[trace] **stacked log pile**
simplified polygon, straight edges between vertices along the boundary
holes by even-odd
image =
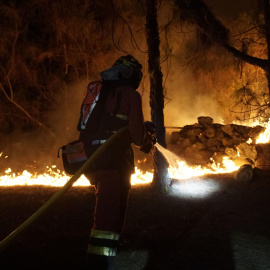
[[[235,162],[236,165],[240,166],[246,164],[255,165],[257,157],[257,152],[255,143],[260,133],[264,131],[265,128],[261,126],[252,127],[233,124],[222,125],[224,124],[213,123],[213,119],[210,117],[198,117],[198,122],[193,125],[186,125],[179,131],[171,133],[170,142],[168,148],[186,161],[190,166],[199,165],[205,166],[214,162],[217,163],[222,164],[223,157],[227,157]]]

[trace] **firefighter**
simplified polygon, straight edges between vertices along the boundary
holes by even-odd
[[[114,133],[121,128],[127,126],[129,131],[120,138],[115,144],[110,147],[108,151],[99,158],[87,172],[86,176],[95,187],[96,201],[94,215],[94,223],[92,228],[87,252],[86,269],[94,270],[113,269],[114,262],[117,250],[117,247],[124,224],[130,186],[130,178],[132,173],[134,173],[134,158],[131,143],[139,147],[142,152],[149,153],[155,142],[153,133],[148,132],[149,126],[149,122],[144,122],[142,107],[142,102],[140,94],[136,91],[142,78],[141,65],[132,55],[127,55],[119,58],[111,68],[100,73],[101,80],[89,83],[86,96],[81,108],[81,114],[78,125],[78,129],[80,132],[80,140],[84,142],[85,147],[88,157]],[[154,127],[150,125],[150,130]]]

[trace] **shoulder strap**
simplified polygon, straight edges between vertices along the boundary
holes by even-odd
[[[81,106],[81,111],[80,120],[78,125],[78,129],[81,130],[85,130],[87,122],[88,122],[89,118],[99,99],[100,93],[102,86],[102,85],[101,81],[95,81],[88,84],[87,89],[86,95]]]

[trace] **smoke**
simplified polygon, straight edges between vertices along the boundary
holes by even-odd
[[[204,92],[200,91],[200,87],[199,83],[190,71],[186,71],[180,78],[175,75],[173,75],[171,80],[168,82],[167,91],[167,95],[171,100],[165,107],[165,126],[183,126],[188,124],[192,124],[196,122],[199,116],[209,116],[214,117],[216,122],[223,118],[218,108],[218,104],[215,98],[215,94],[206,88]]]
[[[57,137],[63,143],[71,142],[69,141],[78,139],[77,125],[80,115],[80,110],[81,104],[85,96],[87,86],[89,81],[85,79],[72,84],[67,86],[62,89],[60,98],[61,102],[59,102],[59,106],[57,110],[53,111],[50,117],[50,122]]]
[[[191,71],[185,71],[179,78],[177,72],[170,74],[165,86],[166,95],[164,102],[164,116],[165,126],[181,127],[190,124],[194,124],[199,116],[209,116],[214,118],[215,122],[221,122],[223,118],[222,111],[213,91],[205,89],[205,91],[201,91],[202,86],[201,86],[199,81],[195,78]],[[149,96],[148,93],[143,95],[143,107],[144,115],[147,120],[151,119],[150,113]],[[172,70],[179,70],[177,63],[172,68]]]

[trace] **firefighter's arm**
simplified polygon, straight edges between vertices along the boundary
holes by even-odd
[[[132,141],[136,146],[140,147],[140,150],[146,153],[149,153],[153,147],[156,141],[155,136],[155,128],[152,122],[144,122],[144,120],[142,108],[142,102],[140,94],[138,92],[134,91],[132,94],[132,96],[130,104],[129,125],[129,129]]]
[[[155,127],[153,123],[148,121],[146,121],[145,123],[144,121],[145,131],[143,141],[143,143],[141,147],[140,148],[141,151],[145,153],[149,153],[152,149],[157,140],[156,141]]]
[[[129,117],[129,130],[132,141],[135,145],[139,147],[143,145],[145,129],[144,124],[144,120],[142,108],[142,102],[140,94],[136,91],[132,91],[134,92],[131,92],[129,98],[130,98]]]

